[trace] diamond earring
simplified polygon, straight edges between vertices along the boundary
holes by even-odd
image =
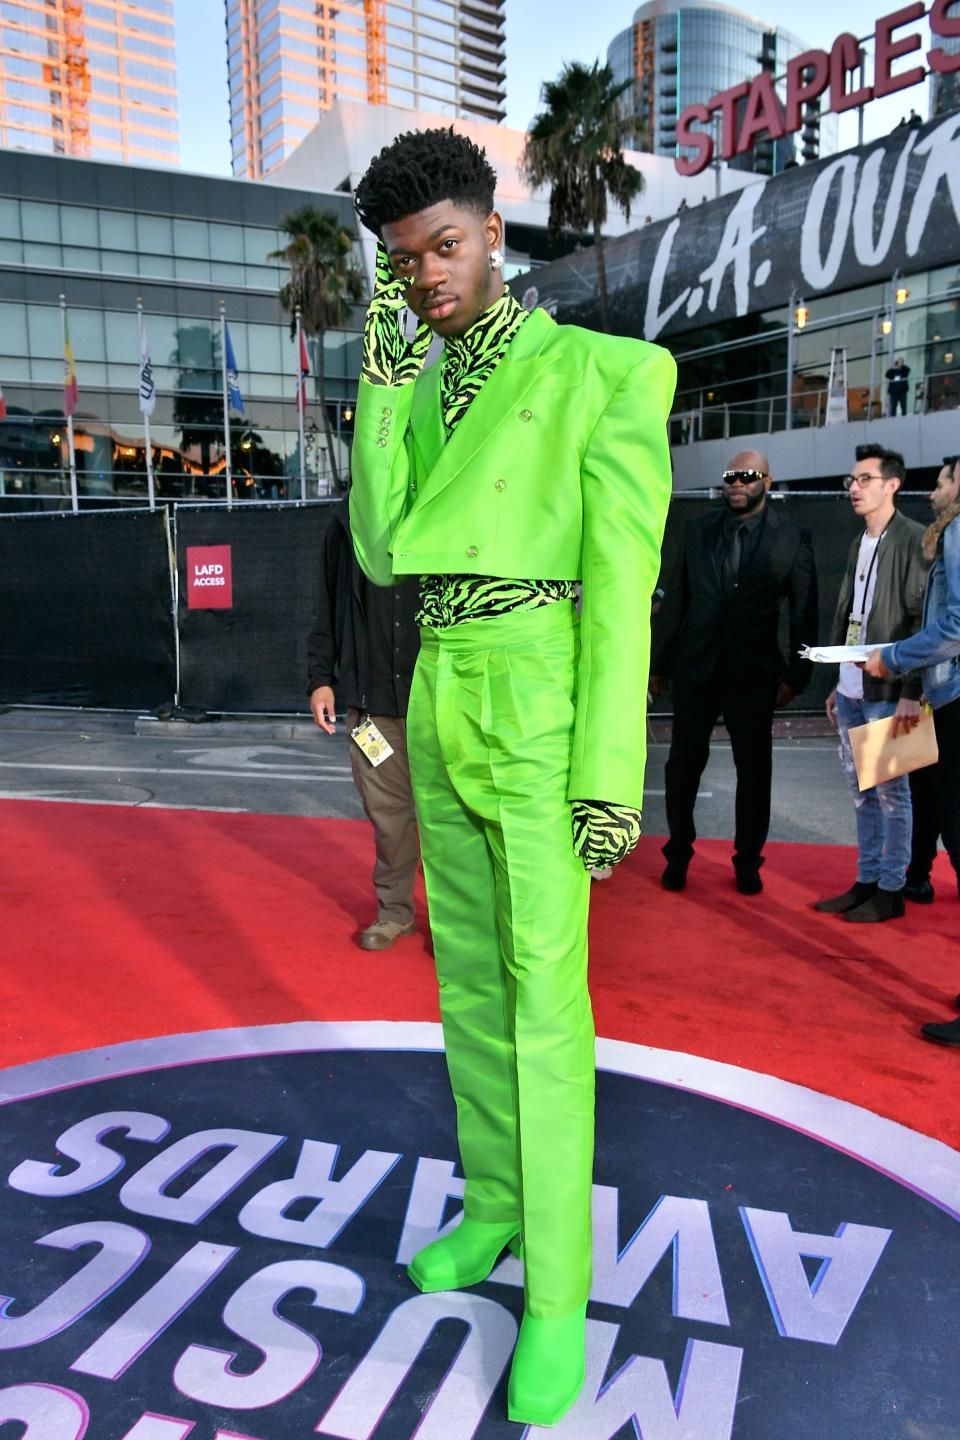
[[[490,252],[490,267],[494,270],[502,270],[504,263],[504,256],[501,250],[495,249]]]

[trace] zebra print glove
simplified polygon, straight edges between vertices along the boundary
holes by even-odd
[[[408,341],[403,330],[406,286],[394,276],[384,246],[378,242],[373,296],[367,310],[364,329],[362,375],[371,384],[397,386],[413,382],[419,377],[432,337],[430,327],[423,322],[419,322],[413,342]]]
[[[633,808],[599,801],[578,800],[571,802],[574,853],[582,859],[585,869],[590,870],[614,865],[625,859],[635,848],[641,835],[641,812]]]

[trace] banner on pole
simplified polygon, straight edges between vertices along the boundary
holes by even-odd
[[[239,373],[230,335],[229,326],[225,324],[224,330],[225,338],[225,361],[228,396],[231,405],[240,415],[244,415],[244,404],[239,385]]]
[[[307,402],[307,381],[311,373],[310,364],[303,331],[301,329],[299,335],[300,354],[299,359],[299,376],[297,388],[297,409],[305,413]]]
[[[140,346],[139,365],[139,407],[142,414],[148,417],[154,413],[156,399],[156,390],[142,311],[139,315]]]
[[[76,363],[69,331],[69,326],[65,310],[63,324],[64,348],[63,368],[64,378],[64,413],[67,418],[72,417],[78,402],[78,379]]]

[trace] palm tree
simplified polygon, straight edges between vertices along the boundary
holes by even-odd
[[[622,101],[633,81],[615,82],[609,65],[573,63],[565,65],[558,80],[542,85],[541,100],[544,107],[530,127],[520,165],[521,176],[532,187],[550,185],[548,231],[554,240],[565,227],[582,233],[592,227],[594,232],[602,328],[609,333],[609,308],[602,228],[607,219],[609,199],[615,202],[629,221],[631,204],[644,188],[643,176],[624,159],[624,144],[638,135],[638,124]]]
[[[355,249],[355,236],[343,226],[336,214],[308,205],[282,218],[279,227],[290,243],[268,257],[288,264],[290,277],[280,290],[280,302],[292,317],[299,306],[304,334],[317,338],[317,383],[326,444],[335,486],[341,487],[329,415],[325,401],[324,337],[327,330],[343,327],[347,321],[350,305],[364,300],[366,287]],[[296,334],[295,317],[291,322],[291,336]]]

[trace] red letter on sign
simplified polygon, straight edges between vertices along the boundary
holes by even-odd
[[[752,83],[744,114],[744,119],[737,143],[737,153],[743,153],[750,149],[755,135],[765,132],[774,140],[782,138],[785,133],[780,103],[774,88],[773,78],[768,72],[761,72]]]
[[[873,89],[869,86],[863,86],[858,90],[846,93],[847,74],[860,66],[860,55],[858,39],[847,31],[836,39],[831,50],[830,63],[830,109],[838,113],[860,106],[873,98]]]
[[[705,105],[697,103],[686,107],[680,114],[677,129],[677,146],[692,146],[698,153],[694,158],[687,158],[677,155],[675,162],[675,167],[678,173],[685,176],[691,176],[699,173],[711,162],[713,155],[713,142],[710,136],[702,131],[689,128],[695,122],[707,123],[711,114]]]
[[[801,111],[804,104],[819,97],[827,87],[829,76],[829,58],[823,50],[809,50],[787,62],[786,132],[796,132],[803,124]],[[803,79],[804,71],[811,67],[814,75],[808,80]]]
[[[956,0],[934,0],[929,15],[931,33],[942,38],[953,38],[960,37],[960,11],[953,17],[947,13]],[[947,52],[941,47],[935,47],[928,52],[927,58],[930,69],[936,73],[951,73],[960,69],[960,50],[953,53]]]
[[[747,95],[751,85],[747,82],[743,82],[717,94],[707,102],[708,109],[711,113],[719,109],[722,116],[722,143],[721,152],[724,159],[729,160],[737,153],[736,138],[735,108],[738,101]]]
[[[921,0],[916,0],[911,4],[879,20],[876,25],[874,91],[877,98],[917,84],[924,78],[925,72],[923,66],[917,66],[896,76],[891,76],[890,69],[892,61],[919,48],[921,44],[921,36],[915,32],[897,41],[891,39],[892,32],[903,25],[920,18],[925,14],[925,7]]]

